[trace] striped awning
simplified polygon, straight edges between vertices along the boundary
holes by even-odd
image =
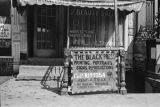
[[[94,8],[101,9],[99,8],[108,9],[114,9],[114,0],[18,0],[18,4],[22,5],[20,6],[33,5],[44,5],[42,4],[49,5],[56,5],[71,6],[85,7],[90,8]],[[141,8],[144,2],[144,1],[139,0],[129,1],[125,0],[127,1],[118,1],[117,4],[118,7],[117,8],[122,11],[124,10],[129,11],[140,11]]]

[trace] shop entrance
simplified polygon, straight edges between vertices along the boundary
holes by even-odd
[[[27,9],[27,30],[28,48],[28,57],[30,58],[34,58],[43,59],[47,58],[47,60],[51,58],[52,59],[59,58],[63,58],[63,55],[64,47],[66,47],[66,32],[66,11],[65,7],[61,6],[57,6],[53,5],[54,6],[39,5],[35,5],[33,6],[29,6]]]
[[[33,56],[36,57],[43,57],[47,58],[48,57],[52,58],[57,57],[59,53],[58,48],[59,47],[58,43],[59,39],[58,40],[57,25],[58,20],[57,15],[57,10],[55,6],[37,6],[36,5],[34,14],[35,12],[34,20],[35,24],[34,27],[34,31],[33,48]]]

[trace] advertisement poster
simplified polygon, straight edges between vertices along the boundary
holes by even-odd
[[[0,39],[11,39],[11,25],[9,24],[0,24]]]
[[[0,56],[11,56],[11,24],[6,24],[6,22],[7,18],[3,17],[0,17]]]
[[[72,86],[71,84],[72,89],[72,93],[79,93],[88,92],[105,91],[114,91],[118,90],[117,81],[117,66],[118,62],[117,61],[118,51],[71,51],[71,64],[72,82]]]

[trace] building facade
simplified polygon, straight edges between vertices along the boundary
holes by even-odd
[[[117,74],[115,72],[121,71],[122,75],[121,80],[117,80],[111,83],[115,84],[108,89],[104,84],[100,89],[91,85],[95,84],[90,83],[92,88],[89,90],[96,89],[100,91],[103,86],[106,88],[105,90],[117,90],[119,86],[123,89],[125,89],[124,67],[122,67],[123,71],[119,70],[122,68],[116,68],[119,64],[119,62],[123,62],[123,58],[117,56],[123,54],[121,50],[127,51],[128,47],[131,43],[128,43],[129,38],[128,33],[129,32],[128,27],[129,24],[128,15],[134,11],[139,12],[144,2],[138,1],[121,1],[117,2],[118,14],[117,20],[118,22],[115,28],[115,20],[114,1],[109,1],[104,3],[103,1],[98,2],[92,1],[83,1],[79,2],[75,1],[58,1],[30,0],[19,0],[15,1],[10,1],[13,7],[11,5],[11,13],[10,17],[11,23],[11,51],[9,56],[13,59],[13,72],[19,72],[19,65],[48,65],[52,66],[59,65],[63,66],[64,64],[65,77],[68,83],[68,77],[65,75],[72,76],[67,74],[72,71],[75,76],[71,77],[75,81],[80,81],[76,79],[79,78],[85,77],[80,73],[78,69],[69,71],[69,66],[72,61],[68,54],[72,56],[74,60],[82,61],[85,55],[85,61],[88,59],[89,60],[91,65],[95,66],[94,60],[103,61],[100,52],[105,53],[102,57],[109,58],[104,56],[106,55],[115,53],[115,58],[112,63],[116,61],[117,65],[114,65],[115,69],[110,71],[107,66],[107,72],[103,71],[105,73],[98,73],[102,71],[97,71],[97,73],[93,76],[92,72],[86,75],[88,75],[86,78],[97,76],[98,77],[106,77],[106,75],[114,74],[116,80],[116,75],[120,78],[120,74]],[[72,82],[71,81],[71,87],[73,87],[73,90],[78,90],[74,87],[76,87],[80,84],[84,87],[81,83],[74,82],[77,84],[72,86]],[[89,69],[89,67],[85,68],[82,63],[83,66],[80,70],[84,72],[86,71],[83,69]],[[101,80],[101,85],[108,80]],[[117,81],[122,84],[116,87]],[[87,90],[83,89],[77,92],[84,92]],[[88,56],[88,52],[91,52],[91,57]],[[73,64],[73,68],[78,66]],[[77,53],[81,56],[76,57]],[[103,66],[102,62],[99,66]],[[76,70],[78,74],[74,73]],[[6,57],[4,54],[2,57]],[[109,65],[109,62],[105,63]],[[93,70],[87,70],[90,72]],[[115,34],[118,32],[118,35]],[[83,55],[80,54],[83,53]]]

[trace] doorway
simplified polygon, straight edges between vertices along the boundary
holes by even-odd
[[[59,42],[58,37],[57,28],[58,20],[57,15],[58,17],[57,7],[55,6],[49,6],[44,5],[40,6],[36,6],[35,9],[34,20],[35,24],[34,27],[34,31],[33,48],[33,53],[34,57],[43,57],[47,58],[48,57],[52,58],[57,57],[59,53],[58,48],[59,50],[58,40]]]
[[[66,36],[67,28],[67,21],[66,23],[67,18],[67,14],[66,7],[62,6],[50,5],[52,6],[42,5],[35,5],[33,6],[28,6],[27,11],[27,26],[28,52],[28,57],[30,58],[34,57],[41,58],[63,58],[63,53],[65,46],[66,48],[67,34]]]

